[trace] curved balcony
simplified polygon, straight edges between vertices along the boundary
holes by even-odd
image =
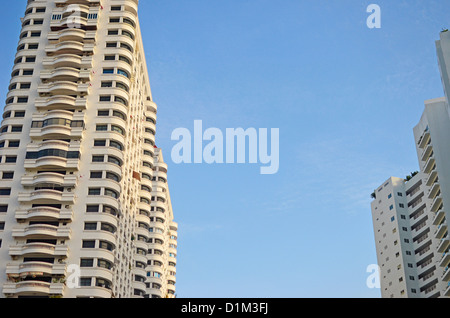
[[[114,245],[117,245],[115,233],[110,233],[112,232],[101,230],[97,230],[99,231],[84,231],[84,237],[89,237],[87,238],[94,240],[92,239],[106,241]]]
[[[52,21],[51,22],[50,26],[52,31],[59,31],[68,28],[73,28],[87,30],[91,31],[92,30],[97,30],[97,26],[98,20],[96,19],[88,19],[84,17],[80,16],[69,16],[60,20]],[[97,13],[98,15],[98,11],[90,11],[90,13]]]
[[[48,37],[49,41],[77,41],[83,43],[84,43],[85,39],[95,39],[96,35],[96,31],[87,31],[82,29],[72,28],[67,28],[62,30],[49,32]]]
[[[147,257],[144,255],[136,253],[134,253],[134,257],[135,261],[142,262],[146,264],[147,262]]]
[[[147,259],[150,260],[156,261],[160,262],[164,264],[165,262],[163,255],[155,254],[147,254]]]
[[[82,287],[77,289],[77,293],[82,296],[85,297],[99,298],[103,298],[110,299],[112,295],[112,291],[109,289],[101,287],[93,286],[89,286],[91,287]]]
[[[81,276],[89,276],[101,278],[110,281],[114,280],[113,279],[113,275],[112,270],[106,268],[96,267],[90,268],[82,268],[81,271]]]
[[[10,256],[20,256],[28,254],[42,254],[61,257],[68,257],[69,249],[67,245],[55,245],[43,243],[27,243],[25,244],[21,244],[13,246],[10,246],[9,253]]]
[[[88,69],[92,67],[92,56],[81,56],[74,54],[61,54],[56,56],[45,57],[43,60],[43,66],[48,68],[49,67],[55,68],[64,67],[68,67],[84,69]]]
[[[42,190],[38,190],[31,192],[19,193],[18,198],[19,202],[32,202],[35,204],[43,203],[47,203],[51,201],[58,203],[73,204],[75,203],[75,197],[74,193],[64,192],[57,191],[57,190],[44,189]]]
[[[6,274],[14,276],[16,275],[21,276],[26,276],[34,274],[37,275],[41,275],[45,274],[52,275],[66,275],[66,264],[52,264],[44,262],[39,262],[35,261],[33,262],[29,262],[17,264],[8,264],[6,268]]]
[[[156,114],[157,112],[157,104],[152,101],[147,99],[144,103],[144,107],[145,106],[147,111],[152,112]]]
[[[53,82],[39,85],[38,90],[38,94],[65,95],[76,95],[80,94],[84,95],[88,94],[89,87],[89,83],[80,83],[69,81],[60,81],[56,82]]]
[[[83,257],[90,258],[100,258],[108,261],[112,263],[113,263],[117,262],[115,260],[114,253],[115,252],[100,248],[95,248],[91,249],[87,249],[83,250]]]
[[[53,125],[40,128],[32,128],[30,131],[30,137],[39,137],[56,138],[60,138],[65,136],[68,137],[82,137],[84,129],[83,127],[72,127],[65,125]]]
[[[48,55],[51,56],[59,54],[70,54],[81,55],[85,52],[93,52],[94,48],[94,43],[83,43],[78,41],[74,41],[66,40],[68,41],[63,41],[56,44],[48,44],[45,50]],[[77,29],[71,29],[72,31]]]
[[[147,243],[137,240],[135,240],[134,243],[136,248],[140,248],[146,250],[147,250]]]
[[[149,234],[148,230],[140,227],[136,227],[135,231],[136,236],[136,240],[137,240],[137,236],[144,236],[147,240],[149,236]]]
[[[41,109],[39,108],[44,108],[49,110],[62,109],[69,109],[80,108],[85,109],[87,102],[85,98],[80,97],[76,98],[71,96],[63,95],[56,95],[51,97],[45,98],[36,98],[35,103],[36,108]]]
[[[133,274],[138,275],[144,277],[146,277],[146,270],[144,268],[134,267],[133,268]]]
[[[145,282],[135,281],[135,280],[132,282],[133,286],[134,289],[138,289],[144,292],[145,294],[146,288]]]
[[[65,220],[73,220],[73,210],[61,210],[56,208],[48,207],[35,207],[25,211],[20,210],[16,210],[15,216],[17,220],[38,219],[44,219]]]
[[[85,69],[81,70],[76,68],[63,66],[52,70],[42,70],[40,75],[42,80],[55,81],[78,81],[79,79],[83,79],[86,81],[90,81],[91,71]]]
[[[137,214],[136,217],[136,221],[139,222],[146,224],[149,226],[150,226],[150,220],[148,216],[141,214]]]
[[[45,236],[63,238],[71,238],[71,232],[70,228],[66,227],[58,227],[50,225],[40,224],[35,225],[30,225],[24,228],[19,228],[13,229],[12,234],[13,237],[34,237]]]
[[[25,169],[33,169],[46,168],[50,169],[53,168],[74,169],[79,170],[79,159],[69,159],[58,157],[54,157],[50,156],[48,157],[44,157],[37,159],[26,159],[24,165]]]
[[[84,220],[87,222],[97,222],[108,223],[115,227],[116,228],[118,228],[119,224],[118,217],[108,213],[87,213],[85,216]]]
[[[155,283],[161,286],[163,286],[163,281],[162,277],[156,277],[150,276],[152,277],[147,277],[147,282],[151,283]]]
[[[14,294],[17,295],[21,295],[32,294],[33,296],[44,295],[62,295],[64,291],[64,283],[50,283],[39,281],[21,281],[23,282],[13,283],[8,282],[4,284],[3,289],[3,293],[6,295]]]
[[[74,175],[65,175],[57,173],[51,172],[44,172],[39,174],[31,175],[24,175],[21,182],[23,186],[33,186],[44,183],[57,184],[67,187],[74,187],[77,183],[77,177]]]

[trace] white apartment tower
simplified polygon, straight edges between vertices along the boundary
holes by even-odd
[[[450,32],[444,31],[436,45],[442,81],[446,97],[426,101],[424,112],[418,124],[413,129],[420,170],[416,175],[406,179],[391,178],[372,193],[372,213],[378,262],[380,268],[381,290],[382,297],[450,298],[450,238],[448,232],[448,223],[450,215],[450,122],[448,97],[450,92],[450,83],[448,75],[450,70]]]
[[[1,125],[0,146],[0,297],[101,298],[175,298],[176,269],[177,225],[174,221],[167,179],[167,166],[155,141],[157,107],[152,98],[138,18],[138,0],[29,0],[27,4]]]

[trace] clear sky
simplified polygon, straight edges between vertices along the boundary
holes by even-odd
[[[418,168],[412,132],[422,113],[424,100],[443,96],[434,45],[442,28],[450,27],[450,1],[420,0],[373,1],[347,0],[188,0],[140,0],[140,17],[154,100],[159,106],[157,132],[158,146],[163,149],[169,168],[169,183],[176,220],[179,224],[177,282],[177,297],[380,297],[380,291],[366,287],[367,266],[377,262],[370,209],[370,193],[390,176],[403,177]],[[195,119],[202,120],[205,128],[280,128],[280,169],[276,175],[259,175],[259,165],[245,164],[241,165],[173,164],[170,154],[175,142],[170,139],[173,130],[182,126],[192,131]],[[0,12],[0,26],[3,31],[0,70],[0,93],[6,95],[26,1],[8,1],[8,9]],[[368,29],[366,7],[375,2],[382,8],[382,29]]]

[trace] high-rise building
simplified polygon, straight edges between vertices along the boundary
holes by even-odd
[[[448,98],[450,91],[448,72],[450,59],[450,33],[445,31],[441,33],[441,40],[436,43],[440,70],[446,97],[426,101],[424,112],[419,122],[413,130],[420,171],[405,179],[391,178],[373,192],[372,213],[378,263],[380,270],[381,291],[382,297],[416,297],[421,298],[450,297],[450,238],[448,232],[448,223],[450,216],[450,122]]]
[[[138,18],[138,0],[29,0],[27,3],[1,126],[0,143],[0,277],[1,297],[47,297],[154,298],[175,296],[176,270],[177,225],[174,221],[167,179],[167,165],[155,143],[157,107],[152,97]]]

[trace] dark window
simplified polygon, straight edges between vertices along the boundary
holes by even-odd
[[[0,188],[0,195],[5,196],[9,196],[11,193],[11,189],[9,188]]]
[[[84,230],[96,230],[97,228],[97,223],[95,222],[86,222],[84,228]]]
[[[99,205],[88,205],[86,209],[86,212],[93,213],[99,212]]]
[[[101,179],[103,175],[103,172],[99,171],[92,171],[90,174],[90,178]]]
[[[95,241],[93,240],[85,240],[84,242],[83,240],[82,247],[85,248],[95,248]]]

